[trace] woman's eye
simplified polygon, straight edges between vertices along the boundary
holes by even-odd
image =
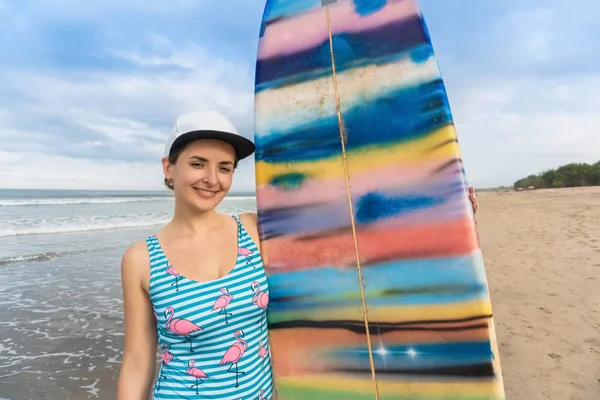
[[[194,167],[202,167],[202,164],[200,163],[192,163],[191,165]]]
[[[228,169],[230,168],[224,167],[220,169],[224,172],[229,172],[232,170]]]

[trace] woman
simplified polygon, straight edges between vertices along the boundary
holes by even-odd
[[[117,396],[119,400],[147,400],[152,392],[153,399],[268,399],[272,397],[272,379],[265,312],[268,301],[268,286],[258,247],[257,214],[243,214],[235,217],[218,213],[215,209],[229,191],[238,161],[251,155],[255,149],[254,144],[239,134],[231,122],[216,112],[185,114],[179,117],[168,140],[162,162],[166,185],[175,193],[174,217],[162,230],[127,249],[121,262],[125,320],[125,342]],[[162,351],[159,371],[155,371],[157,340]]]

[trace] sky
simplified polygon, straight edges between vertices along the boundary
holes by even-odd
[[[160,159],[166,138],[179,113],[213,108],[228,115],[246,137],[253,137],[253,105],[254,71],[258,32],[264,0],[113,0],[89,1],[71,0],[0,0],[0,188],[43,188],[153,190],[164,188]],[[600,158],[600,136],[595,132],[600,123],[600,53],[596,50],[600,37],[600,3],[591,0],[570,2],[554,0],[420,0],[450,99],[469,184],[479,187],[510,185],[520,177],[571,162],[597,162]],[[231,191],[254,191],[253,159],[242,160]]]

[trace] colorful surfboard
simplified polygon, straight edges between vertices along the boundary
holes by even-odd
[[[388,399],[504,399],[504,392],[486,277],[451,112],[426,25],[414,0],[268,0],[260,31],[255,88],[255,126],[257,199],[262,252],[269,277],[270,295],[269,321],[276,396],[279,400]]]

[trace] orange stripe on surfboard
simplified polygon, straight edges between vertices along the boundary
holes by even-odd
[[[357,229],[356,234],[361,247],[360,256],[362,265],[393,260],[439,257],[452,257],[470,254],[479,248],[479,243],[465,239],[472,236],[472,223],[469,216],[461,219],[438,224],[422,226],[369,228]],[[282,272],[328,266],[356,266],[356,261],[352,237],[353,232],[349,229],[343,232],[336,231],[330,236],[323,236],[308,238],[293,236],[271,238],[263,244],[268,255],[267,266]]]

